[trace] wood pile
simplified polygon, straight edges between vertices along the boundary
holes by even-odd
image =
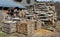
[[[43,2],[42,4],[41,2],[37,2],[34,4],[34,9],[36,13],[36,11],[40,11],[41,12],[38,17],[41,17],[39,18],[42,22],[49,21],[50,20],[52,22],[52,24],[48,24],[49,26],[52,27],[52,26],[57,26],[55,24],[56,21],[55,20],[58,20],[56,18],[55,6],[54,6],[54,3],[45,3]],[[44,24],[45,25],[44,27],[46,27],[46,24]],[[44,11],[44,13],[43,14],[41,14]],[[45,12],[45,15],[44,15]],[[49,25],[52,25],[52,26]],[[49,4],[47,5],[47,4]],[[41,9],[41,10],[40,10]],[[48,23],[48,22],[47,22]],[[43,26],[42,26],[43,27]],[[49,27],[48,27],[49,28]],[[46,29],[47,29],[47,28]]]
[[[23,10],[18,12],[20,13],[18,14],[20,17],[24,17],[27,11],[28,10]]]

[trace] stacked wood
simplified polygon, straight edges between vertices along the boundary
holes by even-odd
[[[55,6],[49,6],[49,7],[50,10],[54,10],[55,12]]]
[[[38,2],[40,3],[35,3],[34,8],[35,6],[35,12],[36,10],[40,11],[44,11],[48,10],[47,5],[46,7],[46,3],[42,3]]]
[[[27,11],[28,10],[21,10],[20,12],[19,10],[19,15],[20,17],[24,17]]]
[[[33,15],[32,15],[28,14],[30,15],[25,15],[25,18],[28,19],[32,19],[33,17]]]
[[[55,25],[57,18],[56,20],[56,15],[54,3],[50,2],[51,3],[47,3],[41,2],[43,3],[39,2],[37,2],[34,4],[34,8],[35,12],[37,12],[41,11],[39,14],[38,18],[41,18],[38,20],[42,20],[40,21],[44,22],[44,24],[45,26],[41,26],[43,27],[47,27],[46,26],[45,21],[46,23],[46,21],[51,21],[52,23],[52,24],[50,22],[50,24],[47,22],[48,23],[48,29],[52,27],[52,26],[55,26],[53,27],[54,29],[52,30],[54,31],[55,28],[54,27],[56,26],[56,23]],[[44,12],[40,17],[40,15],[44,10]],[[45,12],[45,16],[44,14]],[[51,27],[50,25],[51,25],[52,25]],[[47,6],[47,4],[48,4],[48,5]],[[40,11],[40,9],[41,9],[41,10]],[[47,29],[47,28],[46,28],[46,29]]]

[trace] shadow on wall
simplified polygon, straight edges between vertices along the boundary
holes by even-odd
[[[0,10],[0,20],[4,19],[3,18],[2,10]]]

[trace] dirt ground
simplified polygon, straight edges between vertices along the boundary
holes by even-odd
[[[56,37],[60,37],[60,21],[57,21],[56,30]]]

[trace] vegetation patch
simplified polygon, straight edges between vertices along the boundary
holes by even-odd
[[[7,34],[2,32],[1,30],[0,32],[0,37],[7,37]]]

